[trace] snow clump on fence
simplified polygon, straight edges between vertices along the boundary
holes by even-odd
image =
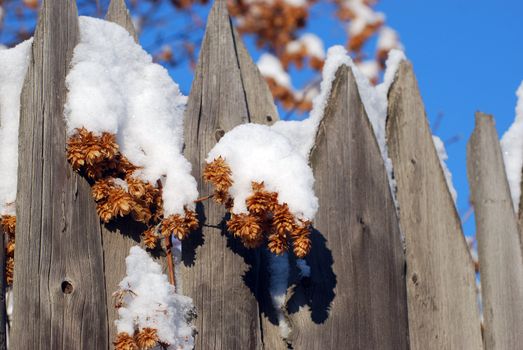
[[[501,140],[501,145],[503,154],[507,177],[509,184],[515,211],[517,212],[520,200],[521,192],[521,180],[523,164],[523,81],[516,92],[516,94],[518,99],[515,111],[516,116],[514,122],[503,136]]]
[[[115,293],[119,319],[115,321],[118,334],[115,343],[116,349],[127,344],[135,344],[141,349],[150,349],[157,345],[164,345],[167,349],[189,350],[194,348],[193,328],[189,323],[194,308],[191,298],[177,294],[174,286],[170,284],[160,265],[154,261],[145,251],[137,246],[130,248],[130,253],[126,260],[126,276],[119,284],[120,289]]]
[[[0,177],[2,180],[0,183],[0,215],[15,215],[15,204],[17,188],[18,146],[18,132],[20,116],[20,96],[29,61],[30,60],[32,39],[29,39],[10,49],[0,50],[0,91]]]

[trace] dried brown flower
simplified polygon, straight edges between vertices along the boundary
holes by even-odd
[[[189,230],[185,224],[185,221],[183,217],[179,215],[170,215],[162,221],[161,228],[161,232],[164,237],[169,237],[171,233],[180,240],[182,240],[189,234]]]
[[[7,284],[8,286],[12,286],[13,282],[14,272],[14,258],[12,257],[8,257],[6,260],[6,278]]]
[[[288,248],[286,236],[282,236],[276,232],[274,232],[269,235],[268,240],[268,245],[269,251],[277,255],[280,255],[287,251]]]
[[[6,250],[6,255],[9,257],[14,257],[15,246],[15,242],[14,239],[9,239],[7,243]]]
[[[199,221],[196,212],[191,210],[185,209],[185,214],[184,223],[187,228],[191,231],[198,229],[199,225]]]
[[[5,215],[1,217],[0,222],[0,223],[5,234],[6,234],[10,237],[14,237],[15,233],[16,225],[16,217],[13,215]]]
[[[117,334],[116,339],[113,343],[115,347],[115,350],[139,350],[138,346],[132,336],[125,332],[122,332]]]
[[[260,246],[263,241],[262,229],[256,217],[248,214],[232,214],[231,219],[227,223],[227,227],[230,232],[232,232],[235,237],[239,237],[247,248],[254,248]]]
[[[293,251],[297,258],[304,258],[310,251],[312,244],[310,237],[310,227],[311,223],[309,221],[301,222],[301,225],[296,225],[290,235],[293,241]]]
[[[158,340],[157,330],[153,328],[147,327],[138,331],[135,335],[135,339],[136,343],[140,349],[147,350],[152,348],[157,344]]]
[[[157,246],[159,238],[158,234],[156,232],[156,228],[154,227],[149,227],[144,233],[144,243],[146,247],[150,249],[154,249]]]
[[[273,214],[273,225],[280,236],[285,236],[293,230],[295,221],[294,217],[291,213],[286,203],[282,204],[283,205],[278,204],[275,206]]]
[[[67,146],[67,158],[75,171],[87,170],[87,176],[94,179],[98,178],[103,173],[102,168],[98,166],[116,157],[118,153],[118,147],[115,135],[105,132],[98,136],[84,128],[80,128],[68,139]]]
[[[230,168],[221,156],[212,161],[212,162],[207,164],[204,170],[203,176],[204,180],[212,183],[218,192],[227,192],[232,185],[232,179],[231,175],[232,173]]]

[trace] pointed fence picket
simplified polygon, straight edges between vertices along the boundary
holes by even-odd
[[[198,314],[195,323],[198,332],[196,343],[198,349],[261,349],[271,339],[276,339],[273,349],[279,348],[284,342],[270,335],[277,335],[277,326],[268,323],[260,314],[257,298],[259,282],[258,275],[260,252],[243,248],[240,242],[228,236],[224,225],[225,209],[209,200],[197,207],[202,227],[182,243],[181,286],[183,293],[193,298]],[[249,122],[266,123],[277,119],[277,112],[267,86],[245,49],[229,18],[225,0],[217,0],[210,12],[189,98],[185,121],[186,156],[193,165],[193,174],[198,181],[200,194],[205,195],[212,193],[211,187],[203,182],[201,172],[205,165],[205,159],[208,152],[224,134],[238,124]]]
[[[293,331],[292,343],[295,349],[331,349],[351,347],[361,349],[406,349],[408,345],[407,315],[403,252],[401,246],[399,226],[384,164],[373,130],[359,95],[357,84],[350,68],[342,66],[337,73],[311,156],[311,161],[316,179],[315,190],[320,202],[320,208],[314,223],[313,248],[307,260],[312,269],[310,281],[304,285],[298,285],[289,302]]]
[[[74,48],[78,38],[78,19],[75,1],[66,0],[54,0],[43,2],[35,32],[31,59],[22,92],[19,140],[19,168],[17,202],[17,215],[14,288],[14,306],[15,312],[13,328],[10,336],[12,349],[101,349],[108,348],[108,329],[102,246],[100,227],[88,182],[73,171],[67,162],[65,149],[66,139],[66,128],[63,114],[66,92],[65,79]]]
[[[476,126],[467,147],[468,175],[471,186],[471,198],[475,213],[482,296],[483,316],[485,321],[484,344],[486,349],[516,349],[523,344],[523,262],[520,246],[518,228],[504,166],[499,140],[492,116],[477,112],[476,117]]]
[[[320,206],[312,235],[313,249],[306,259],[311,268],[310,278],[297,278],[297,266],[292,256],[286,318],[292,330],[287,340],[282,338],[270,297],[267,253],[264,249],[248,250],[226,232],[226,210],[209,200],[196,205],[202,227],[183,242],[182,260],[178,266],[178,289],[195,300],[196,349],[438,349],[442,348],[483,349],[473,269],[458,216],[440,166],[411,64],[402,62],[390,91],[387,127],[388,151],[393,165],[399,211],[395,207],[381,153],[363,105],[351,68],[343,66],[338,70],[311,156]],[[116,313],[110,296],[125,273],[125,259],[131,246],[139,243],[140,227],[124,221],[108,225],[100,225],[87,181],[72,171],[65,158],[65,124],[62,117],[66,92],[65,77],[79,33],[75,2],[71,0],[44,0],[36,29],[31,59],[21,98],[15,280],[14,289],[15,313],[9,341],[12,349],[109,349],[114,338]],[[213,191],[201,178],[207,153],[230,128],[248,122],[270,124],[279,117],[269,90],[229,19],[225,0],[216,0],[210,14],[186,110],[185,153],[192,164],[202,197]],[[470,145],[471,186],[477,213],[481,265],[488,288],[484,288],[485,322],[485,349],[518,347],[521,316],[521,270],[520,239],[515,231],[516,215],[511,218],[505,197],[491,203],[482,199],[508,193],[496,137],[490,124],[481,123]],[[106,18],[124,27],[138,40],[124,0],[112,0]],[[510,231],[499,232],[499,222],[512,224]],[[162,254],[156,254],[164,269],[167,263]],[[523,225],[523,213],[519,210],[520,230]]]
[[[412,349],[482,349],[479,311],[476,294],[474,270],[462,230],[460,220],[447,185],[433,141],[411,64],[404,60],[400,65],[394,82],[389,92],[389,101],[387,127],[387,139],[389,155],[392,161],[397,187],[397,198],[399,206],[400,226],[405,237],[407,270],[406,275],[408,306],[410,343]]]

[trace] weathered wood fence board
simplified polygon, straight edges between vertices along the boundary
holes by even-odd
[[[121,26],[126,29],[135,40],[138,43],[138,37],[128,10],[124,0],[111,0],[109,6],[106,16],[106,20],[113,22]]]
[[[518,222],[520,238],[521,249],[523,255],[523,167],[522,169],[521,194],[520,198],[518,214]]]
[[[410,343],[412,349],[482,349],[479,313],[476,297],[474,269],[462,231],[460,221],[447,185],[434,145],[415,77],[410,63],[405,61],[400,64],[398,73],[389,93],[389,102],[387,126],[387,135],[389,155],[392,161],[397,185],[397,197],[400,209],[400,225],[405,236],[407,268],[407,287]]]
[[[13,349],[108,349],[108,331],[100,225],[88,183],[72,171],[65,154],[66,132],[63,110],[66,95],[65,78],[74,47],[78,37],[78,22],[75,2],[68,0],[45,0],[42,5],[35,33],[31,60],[21,96],[21,114],[19,138],[19,166],[18,177],[15,281],[14,285],[15,317],[11,336]]]
[[[523,345],[523,260],[520,247],[518,228],[506,175],[499,141],[492,116],[477,112],[476,117],[476,126],[467,147],[467,166],[472,199],[475,215],[483,301],[483,315],[485,324],[484,343],[486,349],[517,349]]]
[[[408,349],[407,308],[403,253],[397,217],[382,157],[371,126],[362,103],[352,71],[344,65],[338,71],[317,137],[311,160],[316,178],[315,190],[320,202],[320,208],[314,223],[315,228],[312,251],[307,259],[312,269],[310,285],[299,287],[288,308],[293,308],[293,299],[297,303],[307,300],[310,305],[303,305],[297,313],[290,315],[293,322],[293,345],[299,349]]]
[[[196,339],[196,349],[258,349],[263,347],[263,341],[271,341],[277,334],[276,326],[265,321],[260,315],[258,302],[255,296],[258,286],[259,251],[244,249],[240,243],[226,235],[224,223],[225,210],[212,202],[197,206],[202,226],[201,232],[194,232],[183,244],[183,266],[180,267],[183,293],[193,298],[198,316],[195,321],[198,332]],[[194,175],[198,181],[201,195],[211,194],[211,187],[203,183],[201,177],[206,155],[224,133],[240,123],[251,122],[263,123],[277,118],[276,111],[266,84],[256,70],[231,23],[224,0],[216,0],[208,18],[206,30],[188,102],[185,133],[187,158],[191,161]]]

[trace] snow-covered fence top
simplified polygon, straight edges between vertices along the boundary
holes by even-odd
[[[153,262],[145,251],[134,247],[125,264],[130,247],[150,240],[152,236],[140,237],[146,228],[139,221],[100,224],[87,179],[77,175],[66,161],[67,128],[63,107],[74,108],[75,100],[66,105],[66,77],[80,33],[74,0],[45,0],[42,5],[21,97],[20,117],[14,293],[15,311],[9,342],[13,349],[110,349],[117,333],[117,349],[155,348],[238,349],[439,349],[444,348],[481,349],[483,345],[474,269],[455,206],[451,177],[444,164],[445,150],[440,140],[432,137],[411,65],[400,52],[391,55],[383,83],[374,87],[365,80],[341,47],[331,48],[327,54],[321,89],[308,122],[278,122],[277,110],[267,86],[229,19],[225,0],[216,0],[211,11],[184,117],[176,107],[172,110],[178,130],[167,162],[140,163],[140,158],[127,157],[140,166],[137,174],[149,174],[166,191],[167,215],[195,208],[200,224],[183,242],[174,268],[160,248],[151,252],[160,265]],[[521,303],[506,304],[502,299],[504,285],[521,282],[518,274],[522,265],[514,214],[505,180],[500,174],[501,156],[495,152],[497,172],[484,171],[491,163],[478,161],[471,180],[478,219],[480,258],[488,285],[483,305],[494,312],[485,317],[486,340],[503,339],[509,347],[522,341],[514,335],[521,327]],[[123,0],[111,0],[107,18],[128,30],[110,31],[138,57],[121,69],[123,73],[140,62],[166,78],[135,45],[136,35]],[[493,205],[512,226],[501,240],[489,234],[496,218],[489,211],[489,176],[498,178],[503,197]],[[113,100],[100,96],[121,115],[147,95],[147,86],[126,95],[126,85]],[[114,131],[125,157],[126,143],[139,134],[124,131],[135,125],[115,118]],[[167,183],[172,171],[183,170],[184,196],[168,196],[182,193]],[[117,69],[107,68],[109,78],[103,87],[121,85]],[[170,267],[176,270],[176,289],[162,273]],[[72,99],[86,81],[76,84],[72,76],[68,81]],[[12,203],[13,187],[0,187],[0,193]],[[474,157],[481,159],[485,141],[476,141]],[[161,113],[160,109],[147,109],[136,121],[146,126],[145,113]],[[179,93],[172,82],[165,80],[166,93]],[[513,285],[510,296],[518,297],[523,286]],[[115,25],[84,19],[108,30]],[[108,58],[84,51],[98,63]],[[130,184],[117,178],[117,184],[128,192]],[[111,121],[98,114],[89,123]],[[203,197],[214,196],[213,200],[195,200],[196,190]],[[185,318],[194,311],[196,315],[191,326]],[[166,99],[179,106],[184,98]],[[101,110],[98,104],[80,112]],[[184,139],[186,163],[180,154]],[[0,120],[4,123],[3,106],[0,102]],[[113,308],[115,290],[119,309]],[[158,133],[169,131],[168,122]],[[501,255],[506,265],[494,260]]]

